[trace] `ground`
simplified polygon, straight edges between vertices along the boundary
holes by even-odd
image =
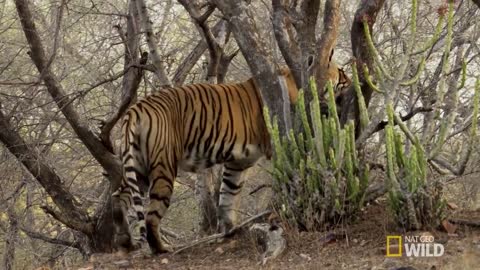
[[[480,263],[480,227],[459,225],[453,234],[448,234],[442,229],[410,233],[417,235],[433,235],[436,242],[444,245],[445,254],[437,258],[386,258],[386,235],[404,235],[393,226],[384,202],[380,202],[365,208],[356,222],[346,225],[339,225],[337,229],[323,232],[309,233],[302,233],[286,232],[288,246],[286,251],[278,258],[263,265],[259,265],[261,253],[253,238],[246,235],[239,236],[224,243],[203,244],[173,255],[150,256],[147,250],[127,255],[118,253],[114,254],[95,255],[84,266],[73,268],[80,270],[103,269],[193,269],[198,270],[227,269],[399,269],[466,269],[479,269]],[[452,214],[452,218],[465,219],[478,222],[480,218],[480,209],[470,211],[460,211]]]

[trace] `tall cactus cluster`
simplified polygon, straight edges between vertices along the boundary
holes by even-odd
[[[448,84],[447,79],[450,73],[451,63],[449,59],[453,38],[453,21],[455,1],[448,0],[448,14],[440,14],[434,34],[424,45],[418,46],[416,36],[417,0],[411,0],[410,34],[407,38],[405,54],[400,58],[399,67],[394,70],[388,70],[382,62],[381,58],[374,45],[368,26],[364,22],[364,29],[370,51],[375,61],[376,68],[374,72],[377,86],[372,82],[368,74],[368,70],[364,70],[368,85],[384,96],[384,111],[388,117],[388,124],[385,129],[385,142],[387,170],[386,180],[390,207],[398,224],[407,230],[434,227],[438,225],[445,216],[445,201],[442,196],[442,187],[440,182],[436,180],[434,175],[427,176],[427,166],[430,165],[438,171],[442,171],[436,165],[437,160],[442,157],[444,145],[458,115],[459,90],[465,87],[466,66],[464,62],[461,70],[462,74],[460,85],[453,83]],[[423,102],[433,104],[432,112],[423,118],[423,128],[415,133],[405,124],[395,111],[393,103],[398,105],[401,87],[410,87],[413,92],[425,67],[426,51],[431,49],[439,37],[445,22],[447,31],[445,36],[443,57],[441,63],[441,74],[437,89],[428,93],[429,102]],[[476,137],[480,78],[477,83],[473,101],[473,108],[471,130],[468,143],[464,145],[457,163],[462,164],[457,171],[461,175],[471,154]],[[419,59],[416,74],[411,78],[405,80],[408,63]],[[407,152],[406,141],[412,145]],[[399,127],[399,131],[394,127],[395,123]]]
[[[320,103],[315,83],[312,79],[309,86],[313,96],[313,100],[310,105],[310,118],[307,114],[302,90],[300,92],[296,110],[299,116],[302,132],[295,132],[291,130],[285,138],[280,136],[276,118],[271,121],[267,108],[264,109],[265,120],[273,141],[275,153],[272,172],[274,180],[274,189],[278,195],[276,201],[280,214],[294,227],[304,230],[316,230],[337,222],[341,219],[349,216],[363,205],[365,193],[368,183],[369,170],[358,157],[355,146],[354,123],[349,121],[342,129],[337,113],[333,89],[331,83],[327,82],[329,118],[321,114]]]
[[[389,192],[389,198],[390,208],[393,212],[395,219],[399,225],[408,230],[414,229],[415,230],[425,226],[430,226],[434,227],[438,225],[444,217],[444,211],[445,201],[442,196],[441,186],[438,184],[427,184],[427,159],[423,148],[418,139],[415,137],[413,146],[407,155],[405,149],[405,145],[403,135],[394,129],[394,124],[395,120],[393,106],[389,103],[387,107],[388,120],[388,124],[385,129],[387,162],[387,184]]]
[[[290,131],[286,137],[280,137],[276,118],[272,123],[266,108],[264,113],[268,129],[272,136],[275,152],[272,173],[280,212],[289,223],[301,229],[314,230],[350,216],[363,205],[367,190],[369,170],[356,148],[364,147],[367,139],[374,133],[376,126],[388,116],[388,124],[381,136],[385,136],[386,168],[385,184],[390,208],[398,224],[405,229],[417,229],[437,226],[445,217],[445,201],[442,195],[442,187],[433,174],[428,175],[429,166],[442,174],[438,164],[445,160],[444,147],[456,122],[459,103],[459,91],[466,87],[466,63],[461,68],[461,80],[459,85],[448,83],[452,63],[449,59],[453,38],[454,0],[448,0],[448,12],[441,12],[432,37],[419,46],[417,35],[417,19],[418,5],[417,0],[411,0],[410,33],[406,40],[404,54],[399,56],[395,68],[390,70],[375,47],[368,24],[364,21],[364,31],[374,67],[370,70],[365,66],[352,65],[354,90],[358,101],[360,133],[355,139],[353,121],[341,127],[338,117],[331,83],[327,83],[328,95],[328,117],[321,114],[318,94],[313,79],[310,84],[313,100],[307,113],[301,90],[296,110],[300,127],[297,132]],[[423,121],[411,121],[407,126],[397,112],[406,109],[401,107],[401,91],[408,89],[413,93],[418,90],[420,78],[427,66],[426,61],[428,53],[440,37],[446,23],[446,32],[438,87],[433,91],[421,94],[423,104],[432,104],[431,112],[422,117]],[[459,168],[450,170],[455,174],[462,175],[477,140],[477,125],[479,110],[480,78],[477,78],[473,100],[469,141],[462,146],[458,160]],[[384,102],[373,110],[374,114],[370,118],[362,93],[359,73],[363,75],[363,83],[384,97]],[[407,72],[416,66],[416,72],[410,77]]]

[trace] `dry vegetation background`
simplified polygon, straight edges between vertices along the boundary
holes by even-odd
[[[86,217],[99,217],[110,193],[110,182],[103,174],[105,167],[100,158],[92,156],[91,150],[66,116],[63,108],[72,107],[81,118],[80,124],[93,136],[102,133],[102,127],[117,111],[124,98],[126,81],[137,69],[131,68],[126,71],[125,45],[130,1],[61,0],[27,1],[45,52],[45,62],[69,100],[63,107],[53,98],[45,81],[46,73],[40,73],[32,61],[32,51],[25,37],[16,7],[19,1],[0,0],[0,121],[8,121],[13,130],[21,136],[29,152],[39,158],[36,162],[48,165],[59,178],[57,182],[39,182],[4,145],[0,143],[0,251],[2,262],[0,268],[33,269],[43,266],[61,269],[81,265],[90,253],[85,235],[60,222],[52,209],[56,203],[44,185],[59,185],[74,197],[74,206],[85,212]],[[450,60],[451,67],[447,82],[455,85],[461,75],[461,59],[467,64],[465,85],[458,93],[457,115],[442,149],[444,166],[430,167],[430,178],[442,183],[448,201],[459,207],[448,215],[480,221],[479,179],[480,151],[478,140],[473,145],[469,137],[474,84],[480,73],[480,2],[460,0],[455,2],[453,37]],[[382,248],[384,235],[393,230],[384,198],[380,198],[353,225],[341,224],[340,230],[347,229],[351,242],[340,240],[325,249],[320,239],[326,234],[289,234],[290,251],[270,269],[285,268],[290,269],[322,267],[332,269],[368,268],[386,263],[378,251]],[[211,81],[209,70],[211,56],[200,27],[178,0],[146,1],[157,43],[156,47],[166,76],[176,84]],[[394,71],[398,68],[399,59],[405,54],[405,41],[409,29],[411,1],[386,1],[376,18],[373,34],[375,44],[386,67]],[[179,178],[169,212],[163,221],[163,227],[175,235],[170,240],[176,243],[184,243],[199,237],[201,214],[194,191],[197,176],[182,174]],[[165,268],[208,269],[211,262],[220,267],[248,267],[255,270],[259,252],[245,252],[255,246],[250,240],[237,240],[238,245],[231,248],[225,247],[226,253],[218,253],[215,247],[197,248],[170,259]],[[415,87],[405,87],[398,91],[396,111],[404,115],[416,107],[426,107],[419,93],[421,89],[434,92],[440,77],[436,72],[443,54],[446,32],[444,28],[438,40],[428,53],[426,67]],[[249,217],[268,207],[272,191],[268,186],[252,195],[248,193],[272,181],[267,171],[271,163],[263,160],[246,174],[246,185],[242,193],[242,202],[238,210],[240,217]],[[246,1],[249,19],[255,20],[255,36],[263,41],[274,63],[285,63],[272,29],[272,5],[271,1]],[[351,75],[352,48],[350,32],[358,6],[370,1],[341,1],[338,31],[334,59]],[[226,82],[241,81],[251,76],[251,71],[231,29],[227,29],[221,53],[232,61],[223,66]],[[479,230],[462,227],[459,231],[460,237],[453,239],[448,260],[470,262],[464,256],[480,256]],[[439,9],[445,1],[419,1],[417,28],[417,41],[422,44],[434,35]],[[385,150],[380,146],[384,141],[381,132],[369,136],[364,150],[371,164],[385,164]],[[138,97],[145,96],[164,83],[150,66],[139,77]],[[368,111],[373,115],[382,113],[383,95],[373,94]],[[425,117],[420,113],[408,121],[410,129],[421,134]],[[150,51],[142,30],[134,34],[138,41],[137,65],[141,52]],[[461,150],[472,145],[472,153],[463,171],[459,173]],[[380,169],[372,169],[371,185],[383,184],[385,172]],[[207,20],[210,29],[223,17],[217,9]],[[160,262],[137,258],[138,268],[147,268]],[[419,262],[416,267],[429,267],[434,264],[455,268],[444,260],[437,263]],[[325,1],[320,1],[318,29],[322,27]],[[117,128],[110,133],[114,149],[120,140]],[[415,60],[407,68],[407,76],[414,76],[417,67]],[[182,69],[187,62],[192,62],[191,69]],[[347,254],[343,263],[335,258]],[[198,58],[191,53],[197,52]]]

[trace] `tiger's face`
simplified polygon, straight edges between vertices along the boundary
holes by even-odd
[[[352,82],[350,78],[346,75],[345,71],[341,68],[339,68],[335,62],[330,62],[328,69],[328,78],[332,83],[334,88],[334,92],[336,97],[342,93],[346,89],[350,86]],[[291,104],[296,104],[298,96],[298,91],[299,91],[292,73],[288,67],[284,66],[279,69],[279,75],[283,77],[285,81],[287,87],[290,100]],[[327,91],[321,91],[319,88],[319,92],[322,93],[322,92],[326,95]]]
[[[348,77],[343,69],[338,67],[339,66],[333,61],[329,63],[328,72],[328,79],[331,80],[334,90],[335,96],[339,95],[346,89],[350,86],[352,82],[350,78]]]

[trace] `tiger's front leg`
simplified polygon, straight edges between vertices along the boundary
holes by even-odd
[[[218,223],[218,228],[217,228],[220,233],[226,233],[230,231],[234,226],[236,221],[236,214],[235,209],[238,199],[238,195],[241,191],[243,184],[241,177],[242,174],[246,168],[237,164],[233,163],[226,163],[224,167],[223,177],[222,182],[220,189],[219,204],[217,213]]]

